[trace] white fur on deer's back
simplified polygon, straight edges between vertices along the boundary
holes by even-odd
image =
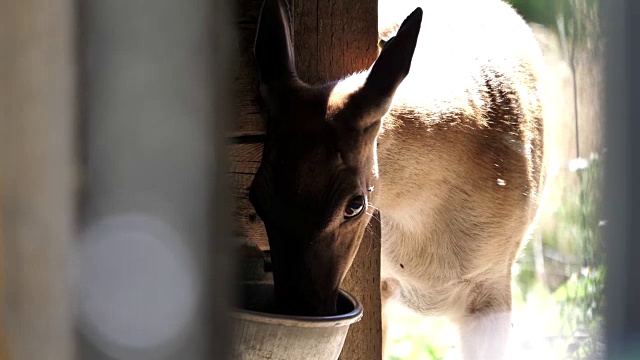
[[[418,6],[424,10],[422,28],[414,55],[410,74],[396,91],[393,103],[397,106],[424,109],[429,112],[447,111],[452,108],[462,109],[472,114],[483,106],[482,100],[478,95],[478,87],[482,85],[481,72],[487,67],[500,71],[508,78],[515,78],[529,75],[519,73],[524,62],[537,69],[542,66],[540,50],[530,29],[508,4],[498,0],[380,0],[379,5],[379,30],[381,38],[386,39],[394,34],[399,24],[411,10]]]

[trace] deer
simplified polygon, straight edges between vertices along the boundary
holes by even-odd
[[[511,324],[511,269],[538,215],[546,178],[543,71],[541,51],[528,25],[514,9],[500,0],[397,1],[381,0],[379,6],[406,10],[407,18],[379,19],[381,49],[375,62],[367,69],[325,84],[313,85],[301,81],[296,73],[289,7],[285,0],[265,0],[261,10],[254,47],[259,81],[259,93],[266,119],[266,135],[261,163],[249,188],[249,200],[265,225],[272,258],[275,299],[284,313],[316,316],[335,315],[338,288],[354,258],[375,208],[381,213],[381,287],[383,340],[388,326],[384,308],[393,300],[420,314],[445,316],[458,326],[463,359],[499,359],[505,357]]]

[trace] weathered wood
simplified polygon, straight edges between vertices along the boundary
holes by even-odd
[[[269,246],[263,222],[260,220],[248,199],[248,192],[255,173],[259,167],[262,154],[263,145],[259,143],[253,144],[234,144],[229,146],[229,154],[231,161],[231,165],[229,173],[230,181],[232,185],[234,202],[234,211],[235,231],[250,240],[262,250],[268,250]]]
[[[295,0],[294,7],[294,34],[296,65],[299,74],[302,79],[311,83],[323,82],[338,79],[354,72],[367,69],[373,62],[377,55],[377,0]]]
[[[371,19],[377,19],[377,3],[373,1],[310,1],[296,0],[293,7],[295,51],[297,66],[302,79],[312,83],[336,79],[347,75],[352,72],[365,69],[371,64],[377,51],[377,26],[370,28]],[[227,135],[232,137],[264,134],[265,130],[257,100],[257,82],[253,49],[259,12],[262,2],[258,0],[242,0],[239,2],[237,20],[239,31],[237,47],[240,55],[237,71],[236,85],[238,117],[234,122]],[[358,39],[364,34],[370,39],[365,42]],[[363,54],[373,54],[373,56],[360,56]]]
[[[235,90],[236,108],[238,117],[232,121],[226,136],[233,137],[259,135],[263,135],[265,131],[264,124],[258,104],[257,100],[258,92],[258,82],[253,49],[260,9],[262,4],[262,0],[240,0],[237,5],[236,10],[236,21],[238,30],[237,45],[238,62],[236,65]]]
[[[361,321],[350,327],[340,359],[345,360],[379,360],[382,356],[382,332],[380,286],[380,253],[381,249],[380,238],[380,213],[376,211],[368,227],[352,266],[343,282],[342,287],[355,296],[364,304],[364,314]]]
[[[238,118],[231,122],[227,136],[234,137],[242,136],[261,135],[265,132],[264,124],[259,106],[257,101],[258,91],[258,82],[255,61],[253,51],[253,47],[257,25],[256,23],[244,22],[238,22],[237,50],[239,54],[235,81],[236,101]],[[259,5],[254,2],[243,3],[242,5]],[[252,11],[254,8],[246,8]]]
[[[2,215],[2,261],[3,281],[2,326],[6,329],[8,357],[13,360],[47,359],[54,360],[69,360],[74,358],[74,340],[68,272],[69,248],[74,237],[74,159],[73,140],[76,105],[75,98],[74,1],[21,0],[17,1],[0,1],[0,184],[0,211]]]

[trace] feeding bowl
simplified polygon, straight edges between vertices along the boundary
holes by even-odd
[[[360,320],[363,312],[362,305],[354,297],[342,290],[339,290],[337,304],[338,314],[334,316],[315,317],[311,316],[297,316],[278,314],[272,311],[274,303],[274,289],[271,283],[247,282],[243,284],[242,305],[232,312],[234,331],[232,351],[232,360],[337,360],[341,351],[350,325]]]

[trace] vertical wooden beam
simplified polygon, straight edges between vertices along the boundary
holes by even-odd
[[[302,79],[310,83],[315,83],[338,79],[354,72],[367,69],[377,57],[377,41],[378,37],[377,12],[377,0],[293,0],[294,35],[296,64],[298,72]]]
[[[69,360],[74,358],[72,322],[68,273],[69,249],[74,233],[74,124],[76,110],[75,89],[74,1],[21,0],[0,2],[0,209],[2,216],[3,257],[1,261],[4,278],[2,327],[6,325],[8,357],[13,360],[49,359],[54,360]]]
[[[317,83],[338,79],[356,71],[367,69],[377,57],[377,0],[294,0],[293,9],[295,53],[298,73],[303,80],[312,83]],[[378,220],[373,219],[365,236],[352,266],[341,287],[358,298],[363,304],[365,313],[361,321],[351,327],[341,355],[342,360],[380,360],[382,350],[380,302],[380,228]]]
[[[341,360],[382,360],[381,300],[380,295],[380,246],[381,232],[379,220],[380,216],[377,210],[369,225],[353,264],[344,281],[342,287],[355,296],[364,304],[364,314],[362,320],[350,328],[341,356]]]

